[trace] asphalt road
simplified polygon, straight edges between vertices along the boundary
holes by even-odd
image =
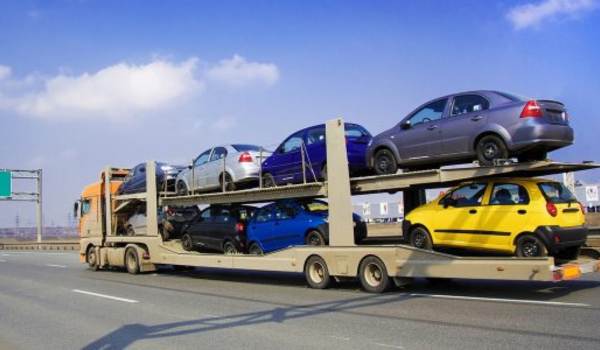
[[[330,290],[313,290],[306,287],[302,276],[291,274],[274,274],[197,269],[191,272],[177,273],[167,268],[156,273],[135,276],[119,271],[91,271],[77,261],[78,256],[72,253],[0,252],[0,349],[236,349],[449,349],[508,349],[531,348],[556,349],[600,349],[600,276],[556,284],[549,283],[499,282],[459,280],[436,284],[418,281],[412,286],[382,295],[371,295],[360,291],[357,283],[344,283]]]

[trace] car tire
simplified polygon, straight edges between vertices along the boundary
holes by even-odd
[[[548,255],[547,249],[544,243],[539,238],[534,235],[530,234],[526,234],[519,237],[516,242],[516,257],[544,257]]]
[[[238,252],[238,251],[234,244],[230,241],[226,241],[223,245],[223,253],[226,255],[230,255],[237,254]]]
[[[577,247],[573,247],[567,248],[559,252],[558,253],[556,257],[561,260],[577,260],[579,256],[581,251],[581,247],[579,246],[575,246]]]
[[[132,226],[127,226],[126,231],[126,235],[129,236],[135,236],[135,231]]]
[[[86,260],[88,264],[89,269],[93,271],[97,271],[99,268],[98,260],[98,256],[96,250],[94,246],[90,246],[92,247],[89,247],[86,253]]]
[[[249,246],[249,247],[248,251],[250,255],[264,255],[264,253],[262,249],[258,243],[254,242]]]
[[[138,274],[140,271],[139,259],[136,248],[129,248],[126,250],[125,257],[125,264],[127,272],[131,274]]]
[[[393,153],[389,149],[385,148],[376,152],[374,158],[373,166],[376,174],[379,175],[395,174],[398,170],[398,166],[397,161]]]
[[[178,181],[176,187],[176,192],[178,196],[183,196],[188,195],[188,189],[186,184],[182,181]]]
[[[306,280],[308,284],[311,288],[318,289],[325,289],[329,287],[332,283],[332,279],[329,274],[327,265],[325,261],[319,256],[311,256],[307,261],[305,265],[304,272]]]
[[[420,226],[418,226],[410,230],[409,241],[410,245],[416,248],[427,250],[433,250],[433,244],[432,239],[427,229]]]
[[[186,251],[193,251],[194,246],[193,243],[192,237],[188,234],[187,233],[182,236],[181,241],[182,248]]]
[[[270,173],[266,173],[262,175],[262,186],[265,188],[277,187],[275,181],[273,177]]]
[[[391,280],[387,273],[387,270],[384,263],[378,258],[374,256],[369,256],[362,261],[359,267],[359,280],[364,290],[370,293],[382,293],[389,289],[391,284]]]
[[[160,230],[160,234],[163,241],[164,242],[169,240],[170,238],[170,233],[167,228],[163,225]]]
[[[490,166],[494,164],[494,160],[499,159],[507,159],[509,155],[508,150],[503,140],[499,136],[493,135],[486,135],[480,139],[477,143],[476,148],[477,158],[481,166]]]
[[[315,246],[322,246],[326,245],[326,241],[324,236],[320,231],[316,230],[311,230],[306,233],[305,241],[306,245]]]
[[[219,177],[220,190],[224,188],[225,192],[235,191],[236,189],[236,185],[233,180],[230,174],[229,173],[225,173],[225,175],[221,174]],[[225,186],[223,186],[223,178],[224,176]]]

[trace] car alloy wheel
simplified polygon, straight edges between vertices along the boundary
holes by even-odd
[[[184,234],[182,237],[181,241],[183,249],[187,251],[191,251],[193,248],[193,244],[191,236],[188,234]]]
[[[374,168],[375,172],[379,175],[391,174],[395,174],[397,171],[397,164],[393,154],[387,149],[381,149],[375,154],[374,163]]]

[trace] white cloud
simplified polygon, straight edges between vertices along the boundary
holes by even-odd
[[[0,66],[0,80],[3,80],[8,78],[11,74],[11,68],[7,66],[1,65]]]
[[[277,82],[279,78],[279,70],[275,64],[269,63],[248,62],[245,58],[236,54],[230,59],[221,60],[218,65],[211,68],[207,71],[207,76],[210,80],[234,87],[241,87],[255,83],[261,83],[270,86]]]
[[[507,18],[512,22],[514,28],[518,30],[530,27],[537,27],[544,21],[550,19],[569,19],[576,18],[586,12],[596,9],[598,6],[598,0],[545,0],[535,3],[528,3],[511,8],[507,14]]]
[[[158,58],[146,64],[139,65],[124,63],[115,64],[91,73],[74,74],[64,70],[54,76],[47,77],[34,72],[21,79],[11,78],[11,67],[0,65],[0,109],[10,110],[24,116],[53,120],[71,120],[104,119],[119,121],[143,117],[154,112],[192,107],[189,103],[196,103],[199,99],[191,99],[204,91],[208,81],[236,87],[246,87],[252,84],[260,84],[273,85],[280,76],[276,65],[269,63],[250,62],[236,54],[233,58],[220,61],[216,66],[204,65],[204,69],[199,71],[199,59],[194,57],[182,62],[173,62]],[[218,129],[229,127],[230,122],[221,119],[214,127]]]

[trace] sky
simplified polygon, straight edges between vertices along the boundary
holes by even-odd
[[[422,102],[445,94],[474,89],[496,89],[534,97],[562,100],[569,110],[576,137],[575,145],[553,152],[549,157],[562,161],[600,160],[597,141],[600,124],[596,105],[600,91],[600,0],[442,1],[57,1],[0,0],[0,168],[44,169],[44,220],[46,225],[64,225],[83,187],[97,180],[101,169],[107,165],[128,167],[152,159],[184,164],[212,145],[234,142],[258,144],[273,148],[294,131],[336,117],[361,124],[375,134],[392,126]],[[17,214],[23,227],[36,223],[33,203],[0,202],[0,226],[14,226]],[[600,171],[576,174],[584,183],[600,182]],[[31,190],[33,183],[15,183],[15,189]]]

